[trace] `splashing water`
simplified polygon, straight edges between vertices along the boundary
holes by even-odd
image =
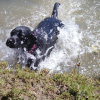
[[[68,70],[72,68],[70,67],[74,67],[74,66],[74,62],[71,62],[71,59],[76,58],[80,50],[80,40],[82,39],[82,35],[78,33],[78,29],[79,29],[77,25],[73,24],[73,22],[69,22],[69,24],[65,24],[65,27],[62,29],[60,29],[60,34],[58,36],[58,40],[56,44],[55,43],[55,48],[53,50],[50,55],[50,57],[48,57],[40,64],[40,68],[47,68],[51,70],[52,71],[60,71],[61,73],[62,69],[64,69],[63,72],[66,68],[66,71],[70,71]],[[69,62],[73,63],[73,64],[69,64],[67,63],[71,63]],[[71,24],[71,29],[70,27]]]

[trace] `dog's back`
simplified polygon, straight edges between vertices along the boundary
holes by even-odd
[[[59,35],[59,30],[56,28],[61,27],[63,27],[63,25],[61,21],[61,20],[58,19],[58,15],[57,8],[58,8],[60,4],[59,3],[55,3],[51,17],[48,17],[46,18],[42,21],[41,21],[33,32],[36,34],[37,39],[38,49],[39,47],[42,54],[43,55],[49,47],[54,46],[54,43],[55,45],[57,38],[58,33]]]

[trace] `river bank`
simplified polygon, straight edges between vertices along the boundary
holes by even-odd
[[[49,73],[49,70],[45,69],[44,69],[40,71],[35,72],[27,68],[23,69],[20,69],[19,65],[16,65],[16,72],[13,71],[13,69],[9,70],[6,69],[7,64],[4,60],[4,62],[0,62],[0,99],[3,100],[100,100],[100,81],[89,77],[87,78],[85,75],[79,74],[75,71],[73,71],[69,74],[65,73]]]

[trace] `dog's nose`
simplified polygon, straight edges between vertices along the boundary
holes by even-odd
[[[15,39],[11,38],[7,40],[6,45],[8,46],[12,46],[10,45],[14,44],[14,40]]]

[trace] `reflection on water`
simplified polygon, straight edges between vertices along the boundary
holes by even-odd
[[[100,1],[98,0],[57,0],[62,4],[60,5],[58,15],[59,13],[59,19],[61,19],[65,24],[65,25],[64,29],[61,29],[60,32],[59,38],[54,50],[52,51],[51,56],[47,58],[40,64],[40,68],[44,68],[44,67],[48,68],[52,70],[60,70],[70,72],[74,67],[75,69],[75,64],[80,62],[81,63],[80,72],[83,73],[90,75],[100,75],[100,54],[94,55],[92,52],[91,45],[100,40]],[[54,3],[57,1],[55,0],[48,0],[50,1],[44,0],[0,0],[0,59],[2,60],[7,58],[7,56],[10,56],[13,51],[10,48],[6,47],[5,42],[6,40],[9,36],[12,29],[20,25],[24,25],[29,27],[33,30],[38,23],[46,17],[50,15],[52,11]]]

